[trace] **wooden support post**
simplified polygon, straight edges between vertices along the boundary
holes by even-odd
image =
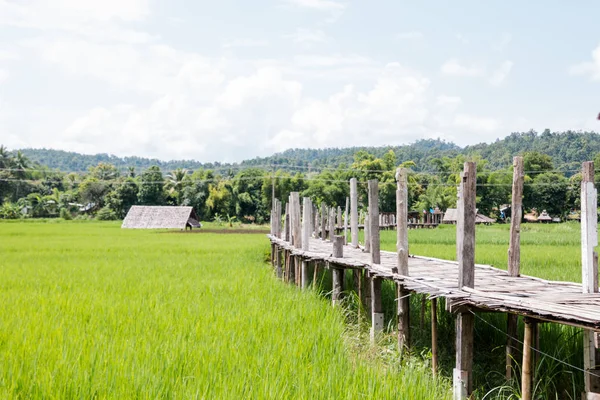
[[[581,199],[581,243],[582,265],[582,285],[583,293],[598,293],[598,254],[594,251],[598,243],[597,228],[597,192],[594,182],[594,162],[584,162],[582,166]],[[584,368],[586,371],[584,378],[586,396],[591,397],[591,395],[600,393],[600,379],[596,376],[600,371],[597,367],[600,362],[600,353],[597,346],[596,333],[590,330],[584,330]]]
[[[523,157],[518,156],[513,158],[513,178],[512,191],[511,218],[510,239],[508,253],[508,271],[510,276],[516,277],[520,276],[520,230],[522,215],[522,205],[524,176]],[[516,340],[517,332],[518,316],[515,314],[507,314],[507,334],[506,359],[506,368],[505,372],[507,380],[512,380],[514,360],[518,351]]]
[[[350,178],[350,208],[351,240],[351,244],[353,248],[358,248],[358,224],[358,201],[357,182],[357,178]]]
[[[426,295],[422,293],[421,298],[420,318],[420,320],[419,327],[422,332],[424,328],[425,319],[426,305]]]
[[[522,391],[521,400],[532,400],[533,373],[534,370],[533,365],[533,354],[532,347],[536,322],[528,318],[525,318],[525,329],[523,345],[523,352],[521,386]]]
[[[338,206],[337,209],[337,214],[336,227],[338,228],[342,228],[342,211],[341,206]]]
[[[371,277],[370,281],[371,285],[371,317],[372,325],[370,333],[371,339],[371,343],[374,345],[377,334],[383,330],[384,324],[384,317],[382,305],[381,289],[382,285],[382,279],[379,277]]]
[[[368,196],[369,218],[369,228],[370,244],[371,264],[380,264],[380,241],[379,218],[379,206],[378,202],[379,196],[378,180],[374,179],[368,181]]]
[[[333,287],[332,294],[332,302],[333,306],[339,305],[343,289],[344,268],[332,267],[332,283]],[[343,258],[343,247],[344,243],[343,236],[335,235],[333,237],[333,248],[332,257],[339,258]]]
[[[283,274],[282,265],[281,248],[280,250],[278,246],[276,248],[276,276],[280,279],[281,279]]]
[[[401,352],[410,347],[410,292],[405,289],[401,284],[397,284],[397,312],[398,334],[398,347]]]
[[[312,217],[311,213],[312,209],[312,205],[311,201],[309,197],[303,197],[303,208],[302,231],[302,249],[306,251],[310,250],[309,246],[310,232]],[[301,266],[301,285],[302,289],[307,289],[309,284],[308,262],[303,258]]]
[[[430,304],[431,302],[431,331],[432,349],[431,347],[432,355],[432,372],[435,377],[437,375],[438,367],[438,362],[437,339],[437,298],[432,298]]]
[[[348,221],[349,203],[349,199],[350,198],[346,197],[345,207],[344,216],[344,244],[346,245],[348,242],[348,237],[347,233],[348,227]]]
[[[327,210],[326,206],[324,202],[322,202],[321,205],[321,233],[320,238],[323,240],[327,239],[326,238],[326,224]]]
[[[465,162],[463,172],[461,176],[461,187],[458,208],[457,235],[457,248],[459,276],[458,287],[474,288],[475,244],[476,188],[476,167],[474,162]],[[472,393],[472,372],[474,320],[474,316],[468,309],[458,314],[456,320],[456,365],[453,376],[454,399],[466,399]]]
[[[317,206],[313,204],[313,219],[314,217],[313,226],[313,237],[315,238],[319,238],[319,211]]]
[[[407,172],[406,168],[398,168],[396,171],[397,189],[396,194],[396,209],[397,241],[396,245],[397,249],[397,269],[399,274],[405,276],[409,276],[408,259],[409,254],[408,245],[408,195]],[[397,295],[398,299],[397,308],[398,334],[398,343],[400,351],[402,351],[410,346],[410,293],[400,284],[397,285]]]

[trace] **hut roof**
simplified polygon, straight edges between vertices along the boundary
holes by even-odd
[[[445,213],[442,222],[445,223],[457,223],[458,214],[457,209],[452,208],[448,208]],[[487,224],[496,222],[495,220],[486,216],[482,214],[477,213],[475,223],[480,224],[482,223]]]
[[[540,221],[552,221],[552,217],[545,211],[547,210],[543,210],[543,212],[538,216],[537,220]]]
[[[193,207],[185,206],[132,206],[122,224],[122,228],[139,229],[185,229],[188,224],[192,227],[201,227]]]

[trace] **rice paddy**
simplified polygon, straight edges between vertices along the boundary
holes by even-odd
[[[278,282],[267,265],[268,243],[263,234],[171,234],[148,231],[121,230],[118,223],[56,221],[0,222],[0,399],[242,399],[353,399],[362,398],[449,399],[449,380],[432,378],[423,362],[394,363],[376,355],[369,346],[354,346],[352,332],[346,324],[342,313],[312,291],[304,292]]]

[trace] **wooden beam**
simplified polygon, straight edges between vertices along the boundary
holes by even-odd
[[[533,367],[533,355],[532,346],[534,337],[535,321],[525,317],[525,330],[523,344],[523,353],[522,368],[521,387],[522,391],[521,398],[523,400],[532,400],[533,375],[534,370]]]
[[[380,264],[381,260],[380,251],[380,241],[379,218],[379,196],[378,179],[373,179],[368,181],[368,196],[369,218],[369,228],[370,244],[371,264]]]
[[[513,158],[513,174],[512,193],[511,216],[510,239],[508,253],[508,271],[510,276],[520,277],[520,234],[522,214],[522,205],[524,178],[524,170],[523,157],[517,156]],[[513,365],[516,358],[518,350],[516,341],[517,333],[518,316],[513,314],[507,314],[507,333],[506,358],[506,367],[505,372],[507,381],[511,379],[513,374]]]
[[[458,208],[457,237],[458,272],[459,274],[458,287],[474,288],[475,249],[476,181],[476,165],[472,162],[465,162],[460,184]],[[466,399],[472,393],[472,374],[474,327],[474,316],[468,309],[458,314],[456,320],[456,366],[453,376],[454,399]]]
[[[581,243],[582,265],[582,287],[583,293],[594,293],[598,292],[598,254],[594,251],[598,243],[597,228],[597,192],[594,182],[594,163],[590,161],[582,163],[581,202]],[[588,372],[595,370],[600,362],[600,356],[597,345],[596,332],[589,330],[584,330],[584,369]],[[600,392],[600,379],[594,375],[585,372],[584,381],[586,394],[591,393]]]
[[[358,201],[357,182],[357,178],[350,178],[350,208],[351,240],[351,244],[353,248],[358,248],[358,234],[359,230],[358,225]]]
[[[371,246],[370,245],[371,241],[370,234],[370,227],[369,216],[367,212],[364,217],[364,221],[363,226],[364,224],[364,252],[366,252],[370,253]]]
[[[344,269],[335,267],[336,268],[332,268],[332,284],[333,288],[332,293],[332,302],[333,306],[339,305],[341,298],[343,289],[343,285]],[[333,246],[332,257],[339,258],[343,258],[343,252],[344,240],[343,236],[333,235]]]

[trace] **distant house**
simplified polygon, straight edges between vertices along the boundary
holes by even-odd
[[[125,218],[122,224],[122,228],[137,229],[179,229],[183,230],[187,228],[200,228],[201,226],[197,215],[192,207],[186,206],[132,206]]]
[[[457,224],[458,213],[457,209],[452,208],[448,208],[446,211],[442,220],[442,223],[447,224]],[[495,223],[495,220],[477,212],[475,223],[478,224],[490,224]]]

